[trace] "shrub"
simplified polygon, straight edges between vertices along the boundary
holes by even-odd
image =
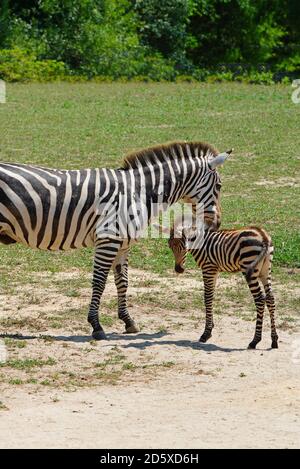
[[[0,78],[9,81],[49,81],[61,79],[66,75],[66,69],[63,62],[52,60],[38,60],[34,54],[25,50],[16,48],[10,50],[4,49],[0,49]]]

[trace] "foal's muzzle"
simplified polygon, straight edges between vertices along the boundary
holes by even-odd
[[[176,263],[175,268],[176,273],[179,273],[180,274],[184,272],[184,268],[182,267],[178,264],[177,265]]]

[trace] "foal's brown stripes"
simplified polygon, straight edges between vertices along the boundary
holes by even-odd
[[[257,314],[255,333],[254,337],[248,347],[253,349],[261,341],[264,310],[266,304],[270,313],[271,327],[272,348],[278,348],[278,338],[275,325],[275,303],[271,283],[271,266],[273,254],[273,248],[271,239],[267,232],[261,228],[252,226],[237,230],[224,230],[214,231],[207,229],[202,234],[198,229],[180,226],[171,231],[169,245],[175,257],[175,270],[179,273],[183,272],[187,252],[191,252],[198,266],[202,269],[204,285],[204,296],[206,312],[206,319],[205,330],[200,338],[200,342],[205,342],[212,336],[213,322],[213,299],[216,281],[219,272],[242,272],[247,282],[255,303]],[[262,290],[259,282],[262,282],[265,294]],[[200,236],[205,236],[201,243]]]

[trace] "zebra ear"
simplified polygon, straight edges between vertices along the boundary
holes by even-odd
[[[159,231],[161,231],[161,232],[169,235],[170,233],[170,228],[165,227],[161,225],[158,223],[153,223],[152,226]]]
[[[216,167],[223,164],[230,155],[232,153],[233,149],[231,149],[223,153],[218,154],[217,156],[213,158],[209,161],[209,165],[212,170],[216,169]]]

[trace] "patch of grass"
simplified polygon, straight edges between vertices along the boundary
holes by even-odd
[[[110,353],[110,357],[101,362],[96,363],[95,366],[98,368],[104,369],[109,366],[112,366],[117,365],[124,361],[126,358],[126,356],[118,351],[116,354],[114,350]]]
[[[44,386],[49,386],[51,385],[51,381],[48,379],[44,379],[46,380],[43,380],[39,383]]]
[[[163,325],[161,325],[157,330],[157,332],[161,334],[166,333],[167,333],[167,327]]]
[[[175,362],[171,361],[166,361],[168,362],[162,362],[160,366],[167,368],[171,368],[171,367],[175,366]]]
[[[91,278],[88,276],[80,273],[76,276],[66,279],[53,280],[53,284],[58,291],[68,297],[76,297],[80,296],[82,288],[91,288]],[[46,278],[45,286],[47,286],[48,278]]]
[[[101,314],[100,317],[100,321],[103,326],[111,326],[116,322],[116,318],[110,316],[106,314]]]
[[[142,288],[146,288],[154,286],[157,286],[158,282],[157,280],[149,279],[142,279],[144,280],[140,280],[133,282],[132,281],[132,286],[135,287]],[[162,284],[161,284],[160,286],[166,286]]]
[[[293,323],[297,322],[297,319],[295,317],[291,316],[285,316],[281,319],[283,319],[283,321]]]
[[[162,367],[165,368],[170,368],[174,366],[175,366],[175,362],[169,361],[171,362],[154,363],[150,363],[139,366],[143,369],[154,369]]]
[[[130,362],[126,362],[128,363],[124,363],[122,366],[122,369],[125,370],[134,371],[137,367],[134,363]]]
[[[118,301],[116,296],[115,298],[108,299],[110,300],[104,298],[101,305],[101,310],[105,310],[107,309],[112,312],[115,313],[117,312],[118,308]]]
[[[180,330],[184,325],[184,323],[180,322],[176,322],[178,323],[172,324],[172,330]]]
[[[48,358],[47,360],[39,359],[35,359],[27,358],[22,360],[20,359],[9,360],[3,363],[0,363],[0,367],[6,367],[13,368],[15,369],[28,371],[29,370],[36,367],[51,366],[56,364],[56,362],[53,358],[49,357]]]
[[[123,364],[122,369],[124,370],[128,370],[133,371],[138,369],[157,368],[161,367],[166,368],[170,368],[174,366],[175,366],[175,362],[171,361],[168,361],[160,363],[155,363],[143,365],[137,365],[131,362],[126,362],[128,363]]]
[[[27,345],[26,341],[22,340],[18,340],[10,338],[4,338],[4,342],[7,347],[12,348],[17,348],[22,349],[26,347]]]
[[[114,370],[109,372],[107,371],[99,371],[95,373],[95,376],[99,381],[102,384],[116,385],[119,381],[120,380],[122,375],[122,371],[120,370]]]
[[[46,324],[42,321],[38,319],[34,319],[29,317],[23,317],[21,318],[4,318],[0,319],[0,327],[3,327],[4,329],[13,327],[15,329],[29,329],[32,331],[40,331],[44,329]]]
[[[61,321],[51,321],[49,324],[50,328],[55,329],[60,329],[62,326],[63,322]]]
[[[22,379],[16,378],[12,379],[9,379],[8,382],[9,384],[14,385],[19,385],[23,384],[23,383]]]
[[[66,290],[65,295],[68,297],[78,297],[80,296],[80,292],[76,290],[72,289],[67,291]]]

